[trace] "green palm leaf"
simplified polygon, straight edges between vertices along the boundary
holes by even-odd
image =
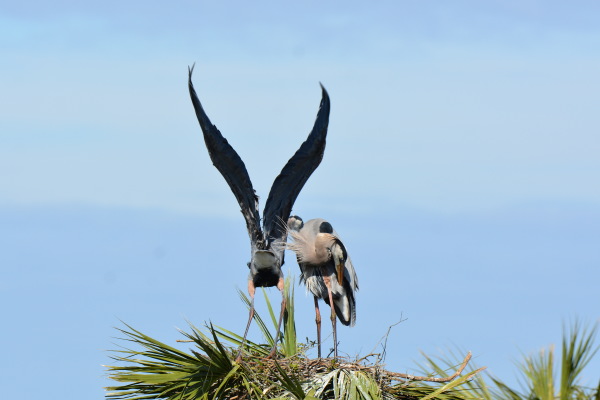
[[[576,320],[569,329],[563,327],[562,349],[560,364],[560,384],[558,388],[555,376],[556,359],[553,346],[523,357],[523,361],[517,364],[521,377],[522,390],[510,387],[499,379],[492,376],[477,375],[471,380],[463,384],[464,391],[460,395],[466,398],[480,398],[486,400],[496,399],[501,400],[600,400],[600,385],[596,388],[587,388],[580,385],[578,379],[582,371],[597,352],[599,347],[594,345],[594,341],[598,326],[586,327]],[[457,357],[450,351],[450,356],[437,363],[430,357],[423,354],[428,363],[428,367],[419,365],[422,371],[433,369],[435,373],[441,376],[448,376],[447,371],[457,364]]]
[[[577,386],[577,380],[582,371],[598,350],[598,346],[594,346],[593,342],[597,332],[597,325],[590,328],[586,327],[582,327],[579,321],[575,321],[568,333],[566,327],[563,327],[562,355],[561,370],[560,393],[560,400],[569,400],[575,397],[578,391]],[[596,391],[596,396],[600,395]]]
[[[190,348],[185,351],[155,339],[125,324],[125,328],[119,330],[128,346],[112,352],[111,357],[118,365],[108,366],[109,377],[120,384],[108,387],[107,400],[131,400],[161,399],[172,400],[223,399],[295,399],[299,400],[332,399],[372,400],[389,399],[417,400],[421,398],[441,400],[468,400],[456,388],[467,383],[471,376],[467,376],[453,383],[444,385],[398,380],[393,373],[387,378],[380,364],[369,365],[328,359],[312,360],[307,358],[301,345],[297,343],[294,318],[293,283],[289,279],[284,287],[287,305],[280,345],[281,353],[278,360],[265,359],[274,340],[262,318],[255,313],[256,323],[260,328],[267,343],[245,342],[243,362],[238,363],[234,360],[243,339],[240,335],[208,323],[202,330],[190,323],[190,332],[180,331]],[[247,297],[240,292],[240,297],[249,305]],[[278,322],[272,316],[273,326]]]

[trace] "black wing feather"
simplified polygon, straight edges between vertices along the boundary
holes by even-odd
[[[270,242],[277,239],[285,240],[286,234],[286,224],[297,196],[310,176],[321,162],[325,149],[330,110],[330,99],[325,89],[321,84],[322,92],[322,98],[314,126],[306,140],[289,160],[275,180],[272,186],[265,206],[263,224],[265,239]]]
[[[193,65],[189,70],[189,79],[188,83],[191,99],[200,125],[203,132],[204,140],[213,164],[219,171],[225,179],[240,205],[241,211],[245,219],[249,235],[253,244],[262,241],[262,233],[260,229],[260,220],[258,208],[258,198],[253,188],[249,175],[243,162],[237,153],[222,135],[215,125],[213,125],[204,110],[199,100],[192,83]]]

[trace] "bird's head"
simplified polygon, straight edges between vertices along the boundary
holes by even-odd
[[[294,216],[290,216],[287,223],[288,227],[289,230],[298,231],[302,228],[304,224],[303,221],[299,216],[293,215]]]
[[[336,238],[330,242],[330,246],[328,248],[330,254],[333,260],[340,260],[344,262],[346,261],[347,257],[347,253],[345,248],[343,244],[339,239]]]

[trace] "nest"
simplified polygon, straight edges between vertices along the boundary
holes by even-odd
[[[138,349],[124,348],[114,351],[112,358],[121,365],[107,366],[110,378],[121,384],[108,387],[107,399],[114,400],[137,399],[194,400],[203,398],[244,400],[249,399],[354,399],[457,400],[466,398],[464,390],[471,385],[470,380],[484,368],[461,375],[471,358],[470,352],[452,375],[436,368],[442,377],[412,375],[387,370],[383,361],[386,355],[374,354],[355,360],[344,358],[308,358],[303,346],[295,346],[293,356],[284,357],[282,352],[277,359],[269,359],[270,345],[246,342],[241,360],[237,361],[242,338],[230,332],[208,326],[208,335],[192,326],[192,333],[182,332],[194,346],[186,351],[179,349],[150,337],[127,325],[127,329],[118,329],[126,336],[125,340]],[[236,347],[225,345],[222,340],[236,344]]]
[[[383,398],[413,400],[422,399],[426,397],[435,398],[435,392],[444,393],[444,399],[462,399],[459,391],[440,391],[439,387],[432,386],[425,383],[449,383],[460,377],[472,356],[469,352],[453,374],[445,377],[419,376],[391,371],[387,370],[380,359],[379,354],[372,354],[356,361],[343,357],[310,359],[300,355],[294,357],[277,360],[266,358],[252,357],[248,360],[243,360],[239,365],[256,378],[258,385],[263,388],[262,395],[266,396],[273,395],[281,396],[283,384],[282,377],[298,382],[313,382],[319,390],[315,390],[321,399],[337,398],[335,385],[340,383],[340,376],[346,376],[350,378],[358,373],[375,383],[378,394]],[[251,393],[241,386],[240,390],[230,392],[230,399],[243,400],[253,398]],[[472,379],[475,375],[485,369],[484,367],[471,372],[458,383],[454,387]],[[366,361],[371,356],[376,357],[376,361],[371,363]],[[337,380],[328,378],[337,376]]]

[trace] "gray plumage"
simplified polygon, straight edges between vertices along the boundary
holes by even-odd
[[[334,333],[334,347],[337,358],[337,349],[335,325],[335,318],[339,319],[341,323],[347,326],[355,326],[356,312],[355,293],[358,289],[358,279],[351,260],[340,237],[329,222],[320,218],[308,220],[305,224],[299,216],[292,216],[288,221],[288,232],[293,241],[288,244],[288,248],[296,253],[298,263],[301,270],[300,281],[304,283],[308,291],[314,295],[317,318],[317,326],[320,358],[320,316],[317,299],[321,299],[331,306],[330,299],[333,301],[332,318]]]
[[[329,95],[321,84],[322,99],[313,128],[306,139],[295,153],[288,161],[274,181],[268,196],[263,214],[261,229],[258,199],[243,161],[206,114],[192,84],[193,66],[189,71],[188,85],[191,98],[204,138],[209,155],[213,164],[223,176],[236,198],[245,220],[251,244],[250,277],[255,287],[267,287],[276,286],[282,277],[281,268],[284,262],[284,253],[287,234],[286,222],[289,217],[294,203],[305,183],[321,162],[325,149],[330,107]]]

